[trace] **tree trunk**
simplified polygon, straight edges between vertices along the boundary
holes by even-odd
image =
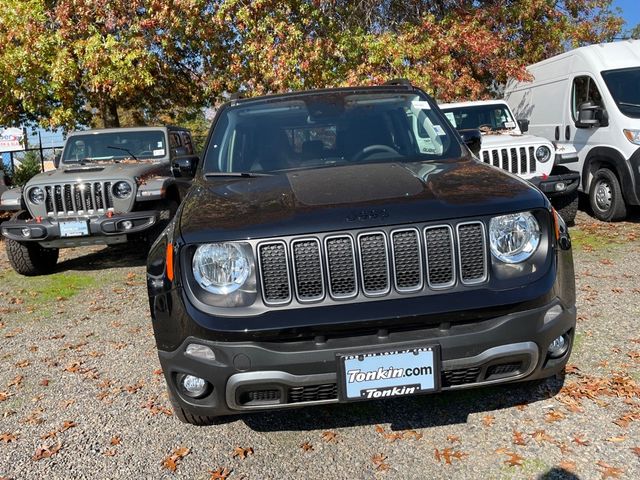
[[[102,100],[100,108],[100,112],[102,117],[104,128],[115,128],[120,127],[119,116],[118,117],[117,105],[114,101],[110,100]]]

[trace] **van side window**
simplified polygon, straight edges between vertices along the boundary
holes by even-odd
[[[572,90],[572,115],[574,120],[577,120],[578,116],[578,112],[580,105],[586,102],[591,102],[595,105],[602,106],[602,98],[595,82],[590,76],[579,76],[574,79]]]

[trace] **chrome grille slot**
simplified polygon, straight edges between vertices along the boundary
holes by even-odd
[[[445,225],[443,226],[428,227],[425,231],[425,236],[427,256],[427,280],[431,288],[445,288],[453,286],[455,283],[454,271],[453,238],[451,226]]]
[[[487,276],[487,267],[484,225],[480,222],[472,222],[457,225],[458,245],[458,258],[460,266],[460,274],[462,283],[469,285],[484,282]]]
[[[316,239],[303,239],[292,241],[292,252],[295,288],[297,297],[300,302],[321,300],[324,296],[324,286],[321,256],[320,242]]]
[[[327,260],[329,287],[329,291],[332,297],[337,298],[348,298],[357,295],[355,259],[355,252],[352,238],[347,235],[342,236],[330,237],[325,240],[325,244]]]
[[[420,244],[418,231],[414,229],[400,230],[392,232],[392,244],[395,286],[398,291],[405,292],[415,291],[421,289],[423,285],[422,262],[421,248]]]
[[[382,232],[378,233],[370,233],[362,234],[358,236],[360,266],[361,272],[363,292],[368,295],[383,295],[389,292],[390,288],[389,262],[386,236]]]
[[[529,157],[530,173],[535,173],[536,171],[536,165],[535,148],[533,147],[529,147]]]
[[[110,191],[111,186],[111,182],[88,182],[84,183],[68,183],[44,186],[46,197],[45,204],[48,215],[58,215],[103,213],[113,208],[113,198]]]
[[[260,244],[258,248],[258,254],[260,269],[262,273],[261,279],[262,283],[263,295],[266,303],[273,304],[279,304],[288,303],[291,299],[291,289],[286,248],[285,243],[281,241]]]
[[[503,169],[512,173],[521,175],[526,174],[532,174],[536,172],[535,146],[529,147],[512,147],[508,149],[504,148],[489,149],[481,151],[481,158],[483,162]]]
[[[518,170],[518,160],[516,148],[511,148],[509,152],[510,158],[510,171],[515,174],[519,173]]]

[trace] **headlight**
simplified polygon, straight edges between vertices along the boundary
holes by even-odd
[[[226,295],[234,292],[242,287],[248,279],[251,272],[251,261],[237,243],[213,243],[199,246],[194,254],[192,267],[195,279],[203,290],[219,295]]]
[[[40,204],[44,201],[45,197],[45,193],[43,189],[39,187],[34,187],[29,190],[28,196],[31,203],[36,204]]]
[[[516,263],[520,263],[530,258],[539,246],[541,234],[538,223],[533,215],[529,212],[521,212],[523,213],[512,214],[495,217],[491,219],[489,231],[490,245],[491,252],[495,258],[503,262],[512,264]]]
[[[123,199],[128,198],[132,191],[130,184],[124,181],[120,181],[115,183],[113,187],[113,194],[119,199]]]
[[[627,139],[632,143],[636,145],[640,145],[640,130],[632,130],[624,129],[623,132]]]
[[[535,154],[537,161],[544,163],[548,161],[551,157],[551,150],[546,146],[541,146],[536,149]]]

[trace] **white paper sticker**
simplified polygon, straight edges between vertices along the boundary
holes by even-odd
[[[446,134],[443,128],[439,125],[433,125],[433,128],[437,135],[440,136],[445,136]]]
[[[165,155],[165,150],[163,149],[156,149],[158,150],[153,150],[153,156],[161,156]]]
[[[444,112],[444,114],[454,128],[457,128],[457,126],[454,113],[452,112]]]
[[[162,141],[158,141],[157,144],[157,148],[161,148],[163,147],[163,143]]]
[[[412,107],[416,109],[429,110],[431,109],[430,105],[428,101],[423,101],[415,100],[413,101],[412,102]]]
[[[514,122],[508,121],[510,122],[505,122],[504,125],[505,128],[515,128],[516,126],[515,122]]]

